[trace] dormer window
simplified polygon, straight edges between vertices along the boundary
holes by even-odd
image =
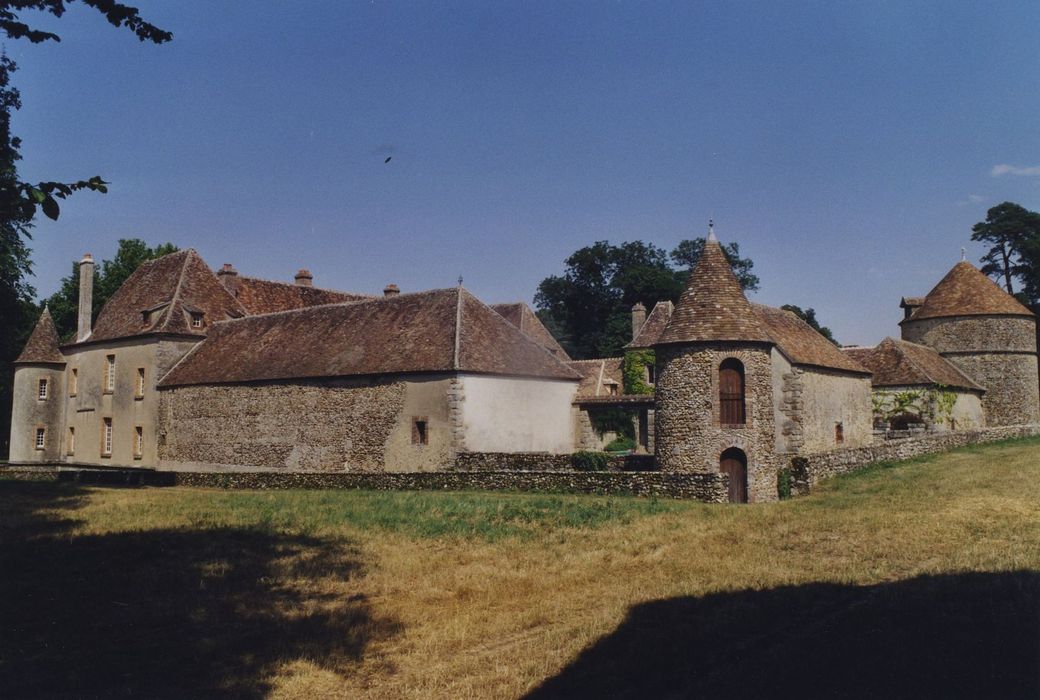
[[[191,318],[190,323],[192,328],[198,329],[203,327],[203,313],[199,312],[191,312]]]

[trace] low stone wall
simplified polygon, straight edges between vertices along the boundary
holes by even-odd
[[[799,495],[808,493],[813,485],[822,479],[836,475],[851,472],[877,462],[902,460],[922,455],[941,452],[973,444],[985,443],[1040,434],[1040,425],[1021,425],[999,427],[970,431],[954,431],[942,433],[931,433],[903,439],[891,439],[866,447],[837,450],[810,455],[790,457],[789,464],[792,480],[792,494]]]
[[[574,471],[571,454],[526,453],[460,452],[456,456],[453,471],[473,472],[484,471]],[[607,470],[613,472],[631,472],[654,471],[656,467],[653,455],[628,454],[607,456]]]
[[[641,472],[566,472],[526,471],[342,473],[232,472],[168,472],[144,470],[119,470],[65,469],[52,466],[48,468],[15,468],[2,470],[3,477],[28,480],[52,480],[112,486],[180,486],[237,489],[272,490],[295,489],[357,489],[386,491],[405,490],[489,490],[584,494],[652,496],[722,503],[728,501],[728,487],[724,476],[720,474]]]

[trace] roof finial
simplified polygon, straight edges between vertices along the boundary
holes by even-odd
[[[961,261],[966,261],[966,249],[965,247],[961,247]]]
[[[457,280],[459,288],[463,286],[463,276],[460,274]]]
[[[714,228],[713,219],[709,219],[709,229],[708,236],[707,240],[713,242],[718,242],[714,232]]]

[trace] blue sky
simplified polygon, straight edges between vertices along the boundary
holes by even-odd
[[[566,255],[596,240],[647,240],[670,249],[681,239],[703,235],[710,215],[723,242],[737,240],[763,282],[753,301],[813,307],[842,343],[871,343],[898,332],[899,296],[926,293],[959,258],[962,245],[975,262],[982,249],[969,241],[971,225],[1004,199],[1040,210],[1040,2],[515,2],[136,2],[145,18],[175,34],[169,45],[142,44],[75,2],[63,19],[31,17],[64,38],[59,45],[6,41],[25,103],[14,124],[23,141],[23,178],[72,179],[99,174],[113,183],[109,195],[81,194],[64,204],[59,223],[39,222],[33,244],[38,292],[49,295],[84,251],[108,258],[124,236],[196,248],[213,267],[231,261],[242,273],[289,281],[297,268],[308,267],[320,286],[376,293],[391,281],[406,291],[453,285],[458,276],[485,301],[531,300],[540,279],[561,272]]]

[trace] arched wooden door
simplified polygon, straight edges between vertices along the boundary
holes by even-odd
[[[729,478],[729,501],[736,503],[744,503],[748,502],[747,491],[747,459],[745,453],[737,448],[729,448],[720,457],[720,472],[727,474]]]

